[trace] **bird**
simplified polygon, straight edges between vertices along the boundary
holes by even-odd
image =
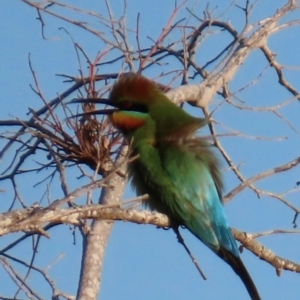
[[[110,105],[114,109],[104,110],[96,110],[87,114],[107,114],[113,126],[124,135],[131,146],[131,155],[138,157],[128,165],[128,172],[131,183],[137,195],[150,195],[145,204],[150,210],[154,210],[167,215],[173,220],[186,228],[217,255],[228,264],[241,279],[252,300],[261,300],[260,295],[253,281],[240,257],[237,245],[227,221],[224,211],[222,199],[223,183],[220,168],[220,164],[211,144],[207,143],[207,138],[197,136],[197,131],[209,123],[207,118],[198,118],[191,115],[171,101],[163,92],[155,82],[137,73],[130,72],[124,74],[114,83],[108,99],[76,99],[72,102],[92,102]]]

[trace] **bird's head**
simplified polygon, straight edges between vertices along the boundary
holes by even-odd
[[[117,110],[110,115],[110,119],[114,126],[125,134],[132,133],[136,130],[146,125],[153,116],[151,116],[151,109],[159,99],[160,94],[162,93],[154,82],[140,75],[131,72],[123,75],[119,79],[114,85],[108,98],[107,104],[114,106]]]
[[[162,93],[158,86],[155,82],[150,80],[143,76],[132,72],[124,74],[114,84],[109,97],[109,101],[113,103],[117,104],[122,108],[123,105],[126,109],[126,105],[138,105],[146,107],[150,106],[155,103],[158,99],[159,95]]]
[[[85,99],[75,100],[72,102],[89,102],[100,103],[112,106],[115,109],[93,111],[88,114],[105,114],[109,115],[111,123],[124,134],[130,137],[135,136],[136,132],[143,130],[142,135],[151,135],[156,139],[167,137],[171,135],[186,135],[192,133],[207,122],[205,119],[195,118],[188,114],[183,110],[168,99],[160,89],[156,83],[138,74],[132,73],[128,73],[121,76],[115,84],[114,84],[108,99]]]

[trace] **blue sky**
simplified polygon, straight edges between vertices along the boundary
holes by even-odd
[[[184,237],[208,279],[203,281],[171,230],[167,231],[150,226],[116,222],[106,251],[100,298],[104,300],[125,299],[230,299],[248,299],[244,286],[232,270],[186,230],[181,230]],[[40,24],[36,19],[36,11],[19,1],[1,0],[0,5],[0,16],[2,27],[0,36],[1,102],[0,119],[14,118],[27,118],[28,107],[36,109],[43,105],[30,88],[33,80],[28,63],[29,53],[43,93],[49,101],[69,87],[57,74],[79,75],[76,54],[70,38],[60,27],[64,27],[85,50],[92,60],[105,46],[97,37],[49,16],[45,16],[47,41],[42,39]],[[214,115],[219,133],[226,133],[230,127],[233,131],[243,132],[245,136],[231,136],[222,138],[221,142],[246,178],[289,161],[299,156],[299,103],[295,101],[279,110],[298,129],[297,133],[285,122],[272,113],[242,110],[225,103],[222,98],[216,96],[211,108],[221,105]],[[63,224],[50,230],[51,240],[42,238],[35,263],[42,268],[49,268],[49,275],[54,279],[61,290],[71,294],[76,294],[81,256],[81,238],[79,232],[75,232],[76,242],[74,246],[71,228]],[[293,211],[274,198],[262,196],[259,200],[251,190],[247,189],[227,204],[225,208],[230,225],[239,229],[251,232],[258,232],[273,229],[293,229]],[[278,79],[261,52],[255,50],[243,65],[229,85],[231,92],[236,92],[263,73],[258,82],[235,95],[244,102],[235,102],[251,107],[269,107],[290,99],[291,95],[277,83]],[[299,274],[284,271],[281,277],[276,276],[275,269],[245,249],[241,255],[261,294],[263,299],[299,299]],[[128,1],[127,14],[127,25],[134,29],[136,25],[136,16],[140,12],[140,33],[143,46],[149,46],[152,42],[146,37],[157,38],[171,14],[174,5],[173,1]],[[278,33],[271,37],[268,44],[281,64],[285,66],[285,77],[300,91],[300,51],[299,26]],[[259,240],[278,255],[300,263],[300,242],[298,234],[267,236]],[[299,167],[289,172],[258,182],[257,186],[268,191],[283,193],[294,188],[300,177]],[[36,176],[17,178],[18,185],[25,202],[29,205],[41,199],[46,186],[32,187],[42,173]],[[219,33],[201,44],[197,57],[199,63],[205,62],[226,44],[228,38]],[[243,15],[237,8],[232,8],[222,15],[230,1],[210,1],[210,7],[216,6],[214,18],[221,16],[224,21],[229,20],[237,29],[242,29]],[[253,23],[274,13],[285,1],[264,0],[257,3],[249,20]],[[29,281],[45,299],[50,297],[50,290],[38,274],[31,274]],[[1,193],[0,211],[4,211],[9,207],[12,196],[12,186],[8,183],[0,182],[0,188],[6,191]],[[2,268],[0,269],[1,284],[0,295],[13,296],[14,286]],[[27,240],[8,253],[29,260],[31,252],[31,241]],[[95,1],[68,1],[74,5],[98,11],[107,16],[106,8]],[[223,162],[226,194],[239,183]],[[145,75],[156,78],[162,71],[174,68],[175,61],[170,60],[168,65],[150,69]],[[52,201],[62,196],[59,186],[59,181],[55,178],[49,197]],[[186,6],[194,8],[194,12],[201,16],[206,4],[203,0],[199,4],[188,0]],[[286,195],[287,200],[299,207],[299,191]],[[15,234],[0,239],[1,249],[22,234]],[[100,69],[99,73],[120,71],[121,63]],[[69,183],[73,189],[83,183],[70,174]],[[121,5],[111,4],[116,17],[120,16],[122,9]],[[129,199],[134,196],[129,186],[123,199]],[[194,115],[201,115],[201,111],[184,105]],[[284,20],[300,18],[300,13],[296,12]],[[2,171],[9,162],[7,157],[0,165]],[[26,270],[18,265],[19,274],[24,274]],[[128,37],[135,46],[134,34]],[[184,9],[177,19],[187,14]],[[97,22],[93,21],[95,26],[101,27]],[[179,37],[174,34],[169,39]],[[0,140],[0,149],[4,143]],[[46,159],[40,155],[39,160]],[[84,67],[87,76],[89,71]]]

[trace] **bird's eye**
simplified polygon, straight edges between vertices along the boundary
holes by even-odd
[[[147,113],[148,111],[148,109],[146,105],[140,104],[127,100],[124,100],[118,103],[118,105],[120,110],[129,111],[133,111],[143,113]]]
[[[132,102],[127,100],[125,100],[121,102],[120,105],[121,109],[127,110],[131,108],[132,106]]]

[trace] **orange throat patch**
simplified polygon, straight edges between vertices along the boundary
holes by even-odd
[[[114,112],[110,117],[110,119],[113,125],[118,129],[122,131],[128,132],[133,131],[143,126],[146,122],[146,120],[140,116],[135,115],[134,113],[126,112]]]

